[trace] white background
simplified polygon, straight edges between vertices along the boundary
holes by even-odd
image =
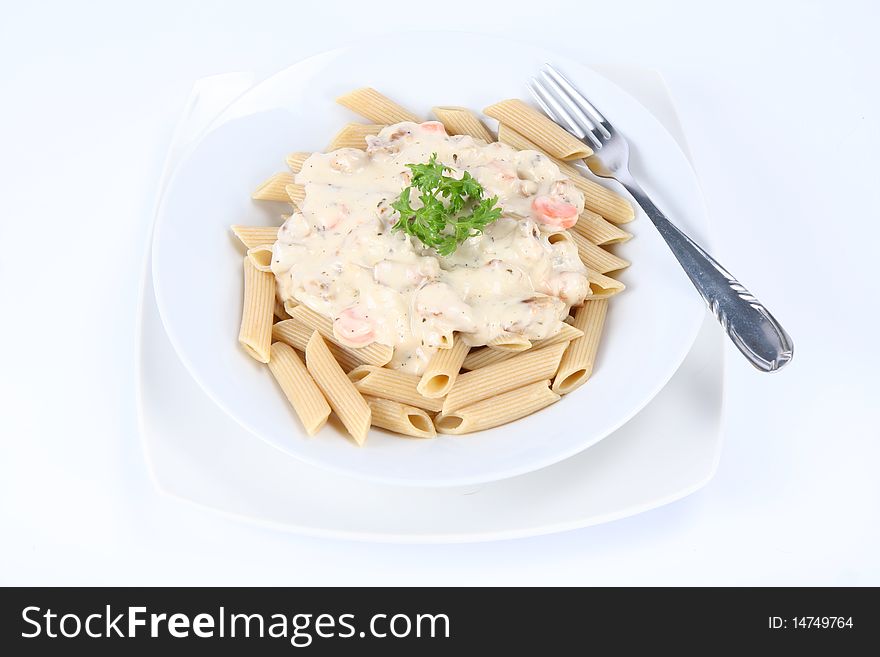
[[[877,345],[880,182],[876,29],[880,13],[871,1],[726,3],[572,1],[321,2],[8,3],[0,27],[0,477],[0,584],[880,584],[880,362]],[[383,38],[408,29],[463,29],[522,38],[594,64],[626,64],[659,69],[670,84],[707,198],[719,259],[767,303],[797,341],[795,360],[783,373],[758,375],[729,348],[724,452],[718,475],[705,489],[673,505],[609,525],[543,538],[466,546],[394,546],[307,539],[231,521],[161,496],[150,485],[138,443],[133,396],[135,312],[141,261],[156,187],[171,131],[195,78],[237,70],[267,75],[309,54],[365,37]]]

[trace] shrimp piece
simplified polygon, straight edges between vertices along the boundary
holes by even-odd
[[[438,121],[427,121],[420,124],[421,129],[426,132],[433,133],[446,134],[446,130],[444,125]]]
[[[539,195],[533,200],[532,205],[533,214],[538,221],[543,224],[550,227],[560,229],[567,229],[572,227],[577,221],[579,213],[577,207],[569,203],[560,196],[554,195]]]
[[[333,326],[334,336],[344,345],[355,348],[363,347],[375,341],[376,337],[374,324],[359,307],[354,306],[344,310],[334,319]]]

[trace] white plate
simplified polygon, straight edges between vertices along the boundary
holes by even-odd
[[[708,315],[690,353],[664,389],[638,415],[597,446],[540,471],[479,486],[418,489],[382,485],[333,474],[284,454],[247,432],[213,403],[182,366],[161,325],[148,264],[144,272],[138,327],[137,406],[146,461],[157,488],[171,496],[232,517],[303,534],[361,540],[407,542],[463,542],[530,536],[593,525],[650,509],[679,498],[705,484],[715,471],[721,444],[720,432],[723,368],[722,334]],[[199,80],[173,140],[168,168],[219,111],[253,83],[248,75],[230,74]],[[684,139],[667,90],[658,75],[641,70],[615,68],[606,72],[654,112],[683,145]]]
[[[331,425],[314,438],[306,438],[264,366],[255,363],[240,350],[236,340],[241,297],[240,252],[227,227],[233,223],[275,224],[282,207],[271,208],[249,201],[250,191],[270,174],[282,168],[285,154],[294,150],[321,150],[339,125],[355,118],[332,103],[334,97],[356,86],[373,85],[418,112],[426,113],[432,104],[455,104],[478,108],[505,97],[527,97],[524,79],[546,59],[557,63],[635,143],[635,172],[658,202],[685,228],[700,235],[705,229],[705,214],[699,188],[687,159],[663,127],[644,108],[609,81],[566,58],[512,42],[462,34],[402,35],[391,44],[349,48],[310,58],[268,79],[231,105],[178,168],[169,185],[155,227],[152,265],[157,302],[166,331],[183,363],[208,395],[236,421],[274,446],[309,463],[381,482],[429,486],[464,485],[510,477],[558,462],[590,446],[629,420],[664,386],[689,351],[703,316],[702,304],[658,235],[643,216],[627,226],[636,236],[618,251],[635,264],[622,276],[629,290],[612,304],[596,371],[589,383],[560,402],[535,415],[506,426],[466,437],[442,437],[432,441],[401,440],[374,430],[363,449],[356,449]],[[442,38],[443,66],[427,77],[406,54]],[[493,66],[502,51],[504,67]]]

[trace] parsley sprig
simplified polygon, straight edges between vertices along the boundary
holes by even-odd
[[[428,163],[407,164],[412,173],[411,184],[403,190],[392,206],[399,213],[399,219],[392,229],[401,230],[417,238],[426,246],[434,249],[442,256],[449,256],[468,238],[482,234],[483,229],[501,216],[502,210],[497,205],[498,197],[483,198],[484,188],[466,170],[460,179],[445,175],[451,168],[437,162],[437,154],[433,153]],[[418,190],[422,207],[413,208],[411,204],[412,189]]]

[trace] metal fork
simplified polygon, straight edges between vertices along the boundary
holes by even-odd
[[[601,177],[615,179],[623,185],[653,222],[694,285],[733,342],[752,364],[761,371],[770,372],[780,369],[792,359],[793,341],[775,318],[745,287],[696,243],[668,220],[638,184],[629,171],[629,146],[626,140],[595,107],[560,73],[548,64],[530,83],[530,90],[538,103],[551,118],[590,147],[595,153],[584,161],[591,171]]]

